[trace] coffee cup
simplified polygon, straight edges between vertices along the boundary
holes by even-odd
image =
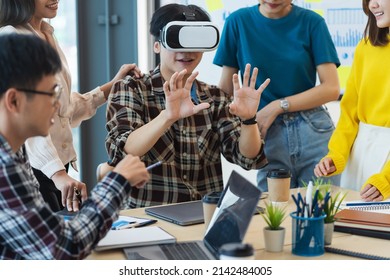
[[[205,226],[206,231],[213,215],[221,195],[221,192],[212,192],[205,195],[202,200],[203,204],[204,221],[205,225]]]
[[[284,169],[275,169],[268,171],[267,175],[268,193],[269,197],[267,198],[273,203],[285,203],[289,201],[290,195],[290,191],[291,171]]]

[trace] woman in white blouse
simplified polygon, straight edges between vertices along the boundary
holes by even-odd
[[[71,91],[71,77],[66,59],[53,34],[54,29],[44,18],[51,19],[56,16],[59,2],[58,0],[0,0],[0,34],[12,32],[23,33],[32,33],[50,43],[58,52],[62,61],[62,71],[57,77],[63,90],[60,100],[60,107],[55,117],[48,137],[36,137],[28,139],[26,145],[30,161],[35,175],[40,183],[40,190],[46,202],[48,202],[53,211],[59,211],[65,206],[70,211],[79,211],[79,200],[72,199],[75,191],[84,201],[87,197],[87,190],[85,184],[76,180],[68,175],[67,171],[70,164],[76,171],[76,154],[73,144],[72,128],[78,126],[84,120],[91,118],[96,112],[97,108],[105,103],[110,92],[112,86],[117,80],[121,79],[131,71],[137,76],[141,75],[135,64],[122,65],[115,77],[110,81],[84,94]]]

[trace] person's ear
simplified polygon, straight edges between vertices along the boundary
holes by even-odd
[[[12,88],[11,88],[7,90],[4,95],[4,102],[5,106],[9,111],[16,112],[20,109],[21,101],[21,95],[16,89]]]
[[[159,41],[155,41],[154,44],[153,49],[156,54],[159,54],[161,50],[161,43]]]

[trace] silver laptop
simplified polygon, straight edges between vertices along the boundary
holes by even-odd
[[[219,248],[223,245],[229,243],[242,243],[253,215],[261,195],[261,191],[250,182],[233,170],[212,218],[204,237],[203,241],[183,242],[150,246],[127,248],[124,249],[127,259],[138,260],[150,259],[155,260],[165,259],[172,260],[196,260],[219,259]]]
[[[145,208],[145,212],[149,215],[156,217],[160,219],[168,221],[179,225],[184,226],[202,223],[204,222],[203,208],[202,201],[198,200],[199,201],[194,201],[176,204],[173,204],[161,206]]]

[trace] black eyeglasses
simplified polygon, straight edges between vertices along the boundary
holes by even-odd
[[[45,95],[53,97],[57,101],[59,100],[62,93],[63,89],[61,85],[57,84],[54,88],[52,92],[39,91],[35,90],[21,88],[17,88],[17,90],[26,92],[30,93],[37,94]]]

